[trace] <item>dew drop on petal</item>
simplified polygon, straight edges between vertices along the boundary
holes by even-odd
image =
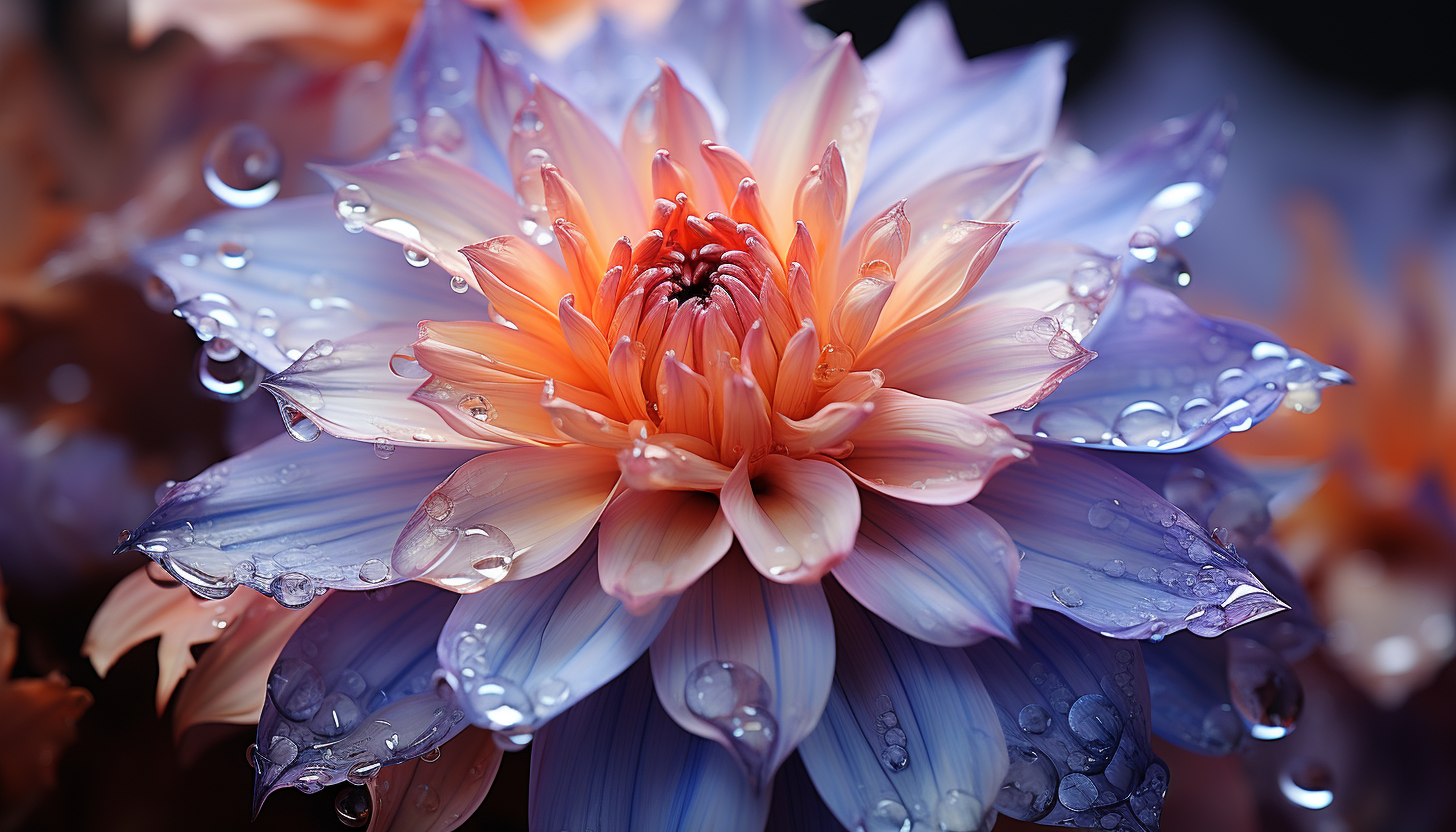
[[[362,713],[357,703],[350,697],[341,693],[333,693],[324,699],[308,723],[311,730],[323,737],[330,737],[342,736],[357,727],[361,720]]]
[[[282,606],[296,609],[308,605],[316,595],[316,586],[312,578],[300,572],[285,572],[274,578],[270,584],[270,591],[276,601]]]
[[[266,687],[268,697],[283,716],[295,721],[308,720],[319,711],[324,699],[324,685],[318,670],[306,660],[294,657],[280,659],[271,670]]]
[[[999,812],[1022,821],[1034,821],[1046,816],[1051,810],[1056,799],[1058,783],[1055,766],[1042,754],[1031,748],[1020,746],[1013,746],[1008,749],[1010,762],[1006,778],[998,794],[994,807]]]
[[[503,530],[488,524],[475,524],[463,529],[457,546],[469,560],[473,569],[492,584],[506,578],[515,559],[516,549],[513,543]]]
[[[462,294],[468,291],[469,285],[465,278],[458,275],[452,275],[449,281],[449,286],[452,291],[458,294]]]
[[[1033,703],[1025,706],[1018,714],[1018,726],[1027,733],[1040,734],[1045,732],[1050,724],[1051,718],[1050,714],[1045,708],[1038,704]]]
[[[427,516],[436,521],[445,521],[453,511],[454,505],[453,500],[443,492],[435,491],[425,501],[423,506]]]
[[[1082,773],[1074,772],[1062,778],[1058,787],[1058,800],[1068,809],[1075,812],[1084,811],[1092,807],[1097,797],[1097,787],[1089,777]]]
[[[475,713],[478,722],[484,722],[491,730],[502,731],[515,728],[529,721],[534,713],[533,704],[527,694],[517,683],[505,678],[490,677],[476,684],[465,700]]]
[[[224,129],[210,143],[204,157],[203,177],[208,189],[219,199],[234,208],[255,208],[268,203],[279,194],[284,164],[281,151],[266,131],[256,125],[240,121]]]
[[[380,583],[388,579],[390,572],[390,566],[378,558],[371,558],[360,565],[358,573],[360,580],[366,583],[375,584]]]
[[[348,231],[355,233],[362,231],[366,222],[366,216],[372,204],[369,194],[358,184],[344,184],[334,192],[335,211]]]
[[[903,805],[896,801],[888,799],[879,800],[865,818],[864,825],[865,832],[908,832],[911,826],[911,820],[908,812]]]
[[[244,268],[251,259],[252,253],[248,247],[238,242],[232,241],[225,241],[218,246],[215,253],[218,262],[226,268],[236,270]]]
[[[1052,590],[1052,597],[1061,605],[1068,608],[1074,608],[1082,606],[1084,602],[1082,595],[1077,589],[1069,585],[1065,585]]]
[[[498,414],[496,409],[486,397],[476,394],[462,396],[458,403],[458,407],[472,419],[479,422],[487,424],[495,420]]]
[[[343,825],[353,828],[360,828],[368,826],[372,810],[372,802],[367,788],[356,786],[349,786],[339,792],[335,800],[335,810],[339,820]]]

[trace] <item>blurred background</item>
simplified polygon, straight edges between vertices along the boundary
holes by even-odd
[[[1288,486],[1277,506],[1276,534],[1329,631],[1326,646],[1297,668],[1306,687],[1306,729],[1281,742],[1208,759],[1162,744],[1174,776],[1163,823],[1166,830],[1456,830],[1450,787],[1456,768],[1442,740],[1456,737],[1456,511],[1456,354],[1451,297],[1456,285],[1456,74],[1450,71],[1449,32],[1423,3],[1389,2],[1374,13],[1336,13],[1327,5],[1104,3],[993,4],[949,1],[970,56],[1057,37],[1073,41],[1063,131],[1095,151],[1231,94],[1239,101],[1231,163],[1219,200],[1198,231],[1167,257],[1192,278],[1184,294],[1199,309],[1255,320],[1356,376],[1358,387],[1333,392],[1319,412],[1294,422],[1284,415],[1219,445]],[[273,182],[284,196],[327,190],[302,163],[363,157],[387,136],[387,72],[416,4],[290,0],[298,16],[252,25],[209,26],[207,12],[225,1],[8,0],[0,5],[0,567],[17,644],[13,678],[46,680],[29,689],[0,677],[0,712],[15,695],[54,718],[32,746],[15,740],[24,726],[0,713],[0,755],[31,747],[32,757],[0,764],[0,829],[250,829],[247,728],[196,729],[174,739],[169,712],[155,713],[156,653],[143,644],[100,679],[79,650],[90,618],[114,583],[140,564],[110,556],[118,531],[146,516],[158,488],[279,432],[277,413],[262,396],[230,403],[226,356],[209,355],[172,308],[166,287],[127,261],[127,249],[226,206],[229,190],[208,189],[204,169],[241,191]],[[806,11],[830,30],[851,31],[862,54],[883,43],[912,3],[824,0]],[[507,755],[497,787],[467,829],[525,829],[526,753]],[[1339,797],[1329,810],[1310,811],[1283,798],[1276,781],[1292,757],[1319,760]],[[258,819],[269,829],[339,829],[331,798],[276,793]],[[262,160],[243,170],[228,167],[235,158]]]

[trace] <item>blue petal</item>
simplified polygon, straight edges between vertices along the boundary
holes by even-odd
[[[1059,615],[1038,611],[1031,622],[1019,628],[1020,647],[993,639],[966,649],[995,701],[1012,766],[995,808],[1015,818],[1048,825],[1123,828],[1117,824],[1131,819],[1156,830],[1168,772],[1152,754],[1149,728],[1149,694],[1138,643],[1102,637]]]
[[[763,828],[770,800],[766,790],[756,793],[730,754],[719,745],[681,730],[663,711],[652,691],[651,674],[643,661],[540,730],[532,756],[530,778],[530,829],[534,832],[569,830],[707,830],[714,832],[756,832]]]
[[[117,548],[145,552],[200,595],[219,599],[243,584],[265,594],[276,595],[274,580],[295,580],[282,600],[296,607],[327,588],[366,589],[399,581],[389,569],[395,539],[423,497],[473,454],[456,451],[402,449],[387,460],[378,459],[369,445],[324,437],[306,445],[280,435],[169,490],[154,513]]]
[[[1326,386],[1348,383],[1348,375],[1287,346],[1268,331],[1240,321],[1203,317],[1170,292],[1138,280],[1124,280],[1084,346],[1097,352],[1096,359],[1060,384],[1056,391],[1028,411],[1009,411],[997,416],[1015,431],[1069,443],[1143,451],[1183,451],[1201,447],[1228,433],[1246,430],[1272,413],[1289,394],[1302,406],[1311,406]]]
[[[204,339],[226,338],[270,371],[282,370],[320,339],[340,340],[385,321],[453,320],[487,315],[484,299],[464,298],[449,291],[447,279],[437,273],[429,281],[409,265],[397,244],[346,231],[334,213],[329,196],[278,200],[256,209],[221,212],[210,216],[182,235],[150,243],[136,251],[134,257],[166,282],[177,299],[177,310]]]
[[[1121,638],[1143,638],[1189,627],[1201,635],[1214,635],[1236,625],[1285,608],[1250,571],[1239,556],[1223,547],[1192,519],[1138,481],[1090,453],[1037,441],[1030,459],[1011,465],[996,475],[973,503],[1002,525],[1023,552],[1016,589],[1018,600],[1060,612],[1099,632]]]
[[[416,18],[394,71],[391,111],[398,128],[390,140],[391,151],[408,147],[450,150],[450,155],[510,191],[513,177],[503,154],[505,142],[498,143],[493,134],[503,128],[502,136],[509,136],[509,121],[502,125],[485,125],[481,112],[497,115],[501,109],[494,101],[477,101],[482,71],[493,76],[515,74],[514,68],[502,65],[483,46],[480,30],[488,24],[483,13],[455,0],[429,0]],[[458,136],[458,147],[441,147],[439,135]],[[483,86],[492,92],[499,88],[491,82]],[[507,117],[514,115],[514,106]]]
[[[480,592],[463,597],[439,634],[438,653],[445,675],[474,725],[525,734],[539,727],[622,672],[645,652],[674,611],[677,599],[667,599],[643,616],[632,616],[621,601],[601,589],[596,554],[597,539],[594,531],[573,556],[538,576],[493,584]]]
[[[765,832],[847,832],[819,796],[799,755],[791,755],[780,769],[774,783],[771,807]]]
[[[1044,171],[1043,181],[1033,180],[1016,215],[1020,222],[1014,239],[1017,244],[1033,241],[1069,241],[1084,244],[1108,254],[1121,255],[1133,246],[1133,233],[1144,230],[1153,240],[1137,242],[1138,250],[1185,237],[1195,229],[1214,200],[1227,164],[1226,151],[1233,132],[1229,104],[1220,104],[1184,118],[1174,119],[1100,158],[1095,165],[1083,172]]]
[[[831,585],[825,588],[833,613],[838,655],[835,682],[819,726],[801,743],[800,754],[820,795],[846,828],[898,829],[912,821],[961,832],[978,829],[987,817],[1007,770],[1004,740],[995,709],[977,671],[963,650],[937,647],[913,639],[867,612],[841,590]]]
[[[436,748],[467,725],[447,686],[436,687],[432,678],[438,667],[434,649],[435,638],[459,596],[421,584],[409,583],[370,592],[337,592],[320,605],[287,643],[269,676],[268,694],[257,729],[255,809],[271,791],[290,785],[310,793],[347,779],[363,783],[383,766],[405,762]]]
[[[719,742],[740,761],[749,779],[766,788],[778,767],[819,721],[833,679],[835,660],[833,625],[824,593],[817,584],[787,585],[762,578],[739,551],[734,550],[684,593],[670,623],[651,645],[651,664],[658,697],[670,716],[688,732]],[[747,722],[761,730],[747,731]]]

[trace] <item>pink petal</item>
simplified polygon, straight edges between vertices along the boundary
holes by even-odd
[[[682,592],[722,557],[734,539],[715,495],[697,491],[626,491],[617,497],[602,515],[598,560],[603,589],[623,601],[635,616],[652,608],[660,598]]]
[[[698,490],[711,491],[721,489],[732,471],[716,460],[716,447],[693,437],[681,434],[660,434],[647,439],[636,439],[631,448],[620,451],[617,456],[624,486],[637,490]]]
[[[491,321],[468,321],[452,322],[424,321],[419,324],[420,339],[414,345],[413,354],[420,366],[429,372],[452,380],[494,382],[553,378],[578,387],[590,387],[594,381],[575,364],[572,350],[564,349],[560,339],[550,339]]]
[[[655,153],[660,149],[667,149],[673,161],[687,172],[693,188],[688,195],[705,211],[722,210],[728,203],[720,197],[715,185],[714,176],[703,157],[700,145],[717,137],[709,114],[697,97],[683,87],[676,73],[665,64],[659,62],[661,77],[644,91],[627,118],[622,141],[623,152],[641,193],[652,193],[651,167]],[[658,195],[670,199],[677,195]]]
[[[433,377],[409,396],[414,402],[427,406],[457,434],[477,443],[456,446],[494,448],[527,444],[559,444],[564,440],[552,420],[552,414],[542,404],[549,381],[488,382],[454,382],[441,377]]]
[[[266,683],[271,670],[289,639],[317,605],[301,610],[292,610],[273,603],[251,603],[244,613],[230,623],[216,643],[207,649],[180,688],[173,717],[173,733],[179,737],[192,726],[212,723],[255,724],[260,716],[266,694]]]
[[[879,342],[910,332],[950,310],[966,296],[995,256],[1011,225],[1006,223],[987,223],[965,221],[957,223],[925,244],[913,247],[895,275],[894,290],[881,312],[871,344],[871,351]]]
[[[792,583],[816,581],[846,556],[853,547],[859,516],[858,492],[850,478],[832,464],[817,460],[800,460],[773,453],[762,461],[762,471],[751,479],[746,462],[740,462],[724,484],[720,496],[724,512],[748,558],[760,572],[777,582]]]
[[[998,308],[987,305],[964,308],[903,337],[883,344],[866,358],[885,374],[886,385],[921,396],[958,402],[986,414],[1031,406],[1054,390],[1061,381],[1091,361],[1095,354],[1079,344],[1044,312],[1032,309]]]
[[[464,823],[481,805],[497,774],[503,754],[492,732],[471,726],[440,747],[440,758],[427,764],[414,757],[400,764],[386,767],[368,781],[371,803],[369,832],[449,832]]]
[[[819,360],[821,348],[814,326],[806,323],[789,340],[780,360],[774,396],[775,410],[788,418],[795,419],[807,416],[815,396],[814,373]]]
[[[934,505],[948,505],[970,501],[996,471],[1028,452],[1026,446],[1014,439],[1008,430],[994,419],[970,407],[952,402],[921,397],[886,387],[873,397],[874,412],[849,438],[855,450],[841,464],[866,487],[903,500]]]
[[[711,436],[712,428],[710,403],[711,399],[706,380],[674,357],[666,356],[663,361],[658,400],[662,420],[661,427],[664,432],[695,435],[706,440]]]
[[[406,524],[393,550],[394,572],[459,592],[476,592],[501,579],[521,579],[543,572],[570,555],[595,525],[619,477],[615,455],[602,449],[571,446],[558,448],[522,447],[484,454],[463,465],[426,499]]]
[[[776,412],[773,416],[773,440],[791,456],[800,457],[827,452],[840,446],[869,416],[874,406],[864,402],[831,402],[803,420],[789,420]]]
[[[572,293],[575,287],[573,279],[562,266],[546,255],[540,247],[513,236],[501,236],[467,247],[462,252],[472,267],[471,276],[501,314],[521,328],[543,337],[551,337],[557,330],[555,310],[563,297]],[[483,279],[485,272],[495,280]]]
[[[722,404],[723,412],[723,425],[720,438],[720,459],[724,464],[735,465],[741,457],[748,460],[752,473],[756,473],[759,461],[768,453],[772,440],[772,434],[767,403],[757,384],[751,379],[739,373],[734,373],[725,381]]]

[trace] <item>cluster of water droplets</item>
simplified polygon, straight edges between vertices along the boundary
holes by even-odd
[[[269,134],[256,124],[240,121],[225,128],[213,139],[205,152],[203,174],[205,184],[218,199],[234,208],[254,208],[267,204],[280,192],[284,163],[282,152]]]
[[[737,755],[749,770],[761,775],[777,744],[779,727],[771,709],[772,697],[768,684],[754,668],[741,662],[709,661],[701,664],[688,675],[684,687],[684,697],[689,710],[696,716],[711,724],[726,737]]]
[[[522,213],[518,223],[520,237],[542,246],[548,246],[556,241],[550,214],[545,203],[544,187],[541,178],[540,167],[553,161],[548,151],[535,145],[545,125],[538,112],[539,103],[533,100],[525,103],[518,111],[512,123],[513,149],[519,145],[526,148],[520,152],[519,172],[515,182],[515,196]]]
[[[440,584],[457,590],[489,586],[506,578],[519,554],[516,545],[505,531],[492,524],[473,521],[458,511],[455,498],[444,487],[427,496],[400,536],[398,547],[399,554],[411,564],[438,564],[447,559],[460,564],[461,568],[452,576],[438,572]],[[475,482],[464,487],[468,496],[485,498],[504,484],[506,473],[499,472],[492,482]]]

